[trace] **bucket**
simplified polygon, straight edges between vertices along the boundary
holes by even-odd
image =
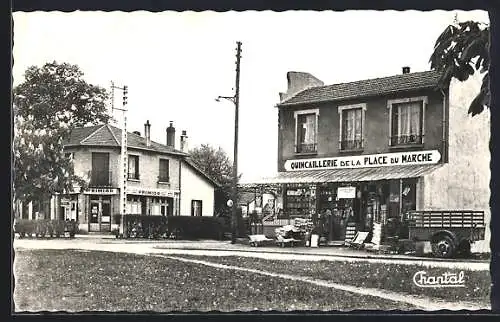
[[[312,234],[311,237],[311,246],[309,247],[312,247],[317,248],[318,246],[319,235],[315,234]]]

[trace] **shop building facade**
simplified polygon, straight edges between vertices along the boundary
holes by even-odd
[[[151,141],[150,134],[151,124],[147,121],[144,128],[144,137],[138,132],[128,133],[127,201],[126,213],[159,216],[212,216],[214,209],[214,190],[218,184],[204,173],[191,161],[187,152],[187,136],[184,130],[180,138],[181,150],[175,149],[175,130],[172,121],[167,129],[167,145]],[[86,180],[89,186],[85,189],[75,186],[72,193],[54,196],[51,201],[50,219],[77,220],[81,232],[108,232],[119,227],[117,221],[120,211],[120,181],[123,176],[121,169],[121,156],[120,152],[121,130],[108,124],[74,129],[65,147],[66,156],[73,160],[75,174]],[[25,217],[32,218],[34,214],[30,213]]]
[[[464,83],[453,81],[449,88],[440,88],[438,83],[440,75],[434,71],[411,73],[407,66],[400,75],[325,86],[322,81],[307,73],[288,72],[288,92],[281,93],[278,107],[278,174],[269,178],[264,178],[255,184],[278,184],[283,198],[282,209],[277,212],[283,218],[311,216],[317,222],[326,217],[330,218],[326,228],[329,240],[343,240],[349,224],[357,230],[372,231],[375,222],[385,227],[403,220],[408,211],[416,210],[464,209],[485,211],[486,218],[489,218],[489,116],[487,112],[473,118],[466,112],[480,82],[480,77],[476,76]]]

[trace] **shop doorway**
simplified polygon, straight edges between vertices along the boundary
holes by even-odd
[[[111,196],[92,196],[90,202],[89,227],[89,232],[111,232]]]
[[[361,205],[360,201],[357,197],[357,191],[359,191],[359,187],[353,185],[342,187],[335,183],[318,185],[318,219],[313,221],[317,222],[321,236],[326,238],[329,241],[344,241],[349,226],[356,225],[360,222],[360,211]]]

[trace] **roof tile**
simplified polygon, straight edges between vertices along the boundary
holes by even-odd
[[[100,125],[73,129],[70,137],[66,145],[71,146],[85,145],[90,146],[96,146],[119,147],[121,142],[120,141],[122,130],[114,126],[107,124],[102,124]],[[186,155],[185,153],[168,146],[152,141],[149,147],[146,144],[146,139],[134,133],[128,132],[127,140],[129,148],[133,148],[152,151],[162,153],[171,154]]]
[[[348,99],[371,96],[375,96],[402,91],[430,88],[437,88],[441,74],[436,71],[426,71],[420,72],[396,75],[387,77],[363,80],[352,82],[335,84],[331,85],[314,87],[301,91],[291,98],[280,103],[279,106],[295,105],[320,102],[343,100]]]

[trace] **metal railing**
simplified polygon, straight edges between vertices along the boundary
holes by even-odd
[[[467,227],[485,227],[484,215],[484,211],[462,210],[439,210],[437,211],[412,211],[408,212],[409,226],[413,228],[428,228],[432,227],[436,228]]]
[[[391,146],[406,145],[418,144],[422,144],[423,142],[423,135],[412,134],[408,135],[391,136],[390,143],[391,141]]]
[[[305,144],[307,143],[302,143],[295,146],[295,152],[298,153],[313,153],[317,152],[317,143],[311,143]]]
[[[363,140],[361,139],[357,139],[353,140],[344,140],[340,141],[340,149],[343,150],[353,150],[362,149],[363,147]]]

